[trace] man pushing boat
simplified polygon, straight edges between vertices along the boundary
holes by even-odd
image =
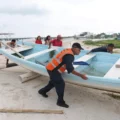
[[[111,43],[106,46],[95,48],[91,50],[88,54],[94,52],[106,52],[113,53],[114,46],[115,45]]]
[[[55,88],[58,96],[57,105],[59,106],[68,108],[70,106],[66,104],[64,100],[64,92],[65,84],[64,79],[63,79],[61,74],[67,70],[68,73],[71,73],[80,77],[85,80],[87,80],[87,79],[86,75],[79,73],[78,72],[74,70],[73,64],[72,64],[74,60],[74,55],[79,55],[79,54],[81,50],[82,49],[80,44],[78,43],[74,43],[70,49],[65,49],[63,50],[54,57],[51,62],[49,62],[46,66],[46,68],[50,78],[50,80],[47,86],[46,86],[38,91],[38,93],[42,95],[42,96],[47,98],[49,96],[46,93],[50,91],[54,86]]]

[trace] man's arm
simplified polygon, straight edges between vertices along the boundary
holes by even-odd
[[[73,64],[72,64],[74,60],[74,57],[71,55],[66,55],[63,57],[63,61],[66,65],[66,68],[69,74],[70,73],[71,73],[80,77],[85,80],[87,79],[86,75],[80,73],[74,70]]]
[[[94,52],[100,52],[100,48],[95,48],[93,49],[86,54],[88,54]]]
[[[107,51],[112,54],[113,52],[113,50],[109,50],[111,51]]]
[[[63,57],[63,62],[66,66],[67,72],[70,73],[74,70],[74,68],[72,64],[72,63],[74,60],[74,56],[70,54],[68,54]]]
[[[77,71],[73,70],[72,73],[73,74],[78,76],[85,80],[87,80],[88,79],[85,74],[78,73]]]
[[[49,44],[49,50],[51,47],[51,41]]]
[[[95,48],[90,51],[91,52],[98,52],[100,50],[97,48]]]
[[[62,42],[61,40],[61,45],[60,45],[62,48],[63,44],[62,46]]]
[[[7,42],[7,45],[10,45],[10,42]]]
[[[8,42],[5,44],[9,46],[10,46],[10,42]],[[7,48],[9,47],[5,46],[5,49],[9,49]]]
[[[49,50],[51,47],[51,43],[52,45],[53,41],[52,39],[49,44]]]
[[[86,54],[89,54],[93,52],[96,52],[96,48],[91,50]]]

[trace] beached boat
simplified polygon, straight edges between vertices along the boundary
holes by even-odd
[[[102,52],[91,54],[85,54],[89,51],[82,50],[80,54],[81,55],[75,56],[75,61],[83,61],[88,63],[90,65],[74,65],[74,68],[79,72],[87,74],[88,80],[84,80],[72,74],[68,74],[67,72],[63,73],[63,77],[65,80],[65,81],[84,86],[98,89],[110,91],[115,92],[119,92],[120,94],[120,68],[116,68],[115,66],[116,64],[120,64],[120,54],[100,53]],[[0,49],[0,53],[1,53],[5,56],[19,65],[24,67],[34,72],[38,73],[42,75],[48,76],[47,72],[44,65],[46,62],[50,61],[50,53],[51,51],[55,51],[55,55],[56,54],[65,48],[60,47],[48,49],[48,46],[44,45],[37,45],[29,43],[24,43],[24,45],[27,45],[31,46],[31,49],[23,50],[24,51],[19,51],[24,57],[22,58],[15,54],[15,52],[12,53],[7,51],[6,49]]]

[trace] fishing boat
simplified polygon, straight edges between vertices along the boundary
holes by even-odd
[[[67,82],[87,87],[103,90],[120,93],[120,68],[118,68],[117,69],[116,64],[120,64],[120,54],[113,54],[100,52],[96,53],[87,54],[88,51],[84,50],[82,50],[80,54],[76,56],[75,57],[75,62],[79,62],[82,61],[87,63],[89,65],[74,65],[74,69],[79,72],[82,73],[86,74],[88,78],[88,80],[84,80],[79,77],[72,74],[68,74],[66,70],[62,75],[66,82]],[[49,50],[47,45],[41,45],[24,42],[24,45],[30,46],[31,48],[24,51],[17,51],[21,54],[20,55],[15,52],[16,51],[10,52],[8,52],[8,50],[0,48],[0,53],[7,57],[8,58],[13,61],[17,64],[34,72],[45,76],[48,76],[45,66],[45,64],[51,60],[50,55],[51,52],[54,51],[55,55],[65,48],[59,47],[55,47],[50,49]]]

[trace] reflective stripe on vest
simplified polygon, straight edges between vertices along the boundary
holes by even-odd
[[[47,69],[51,71],[55,69],[62,61],[62,57],[63,59],[64,55],[69,54],[74,55],[71,49],[66,49],[57,54],[55,58],[53,58],[51,62],[49,62],[46,66]],[[64,65],[63,65],[57,70],[61,73],[64,72],[66,70],[66,66]]]

